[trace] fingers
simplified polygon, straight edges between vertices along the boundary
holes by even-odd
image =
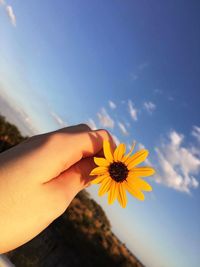
[[[108,131],[102,129],[93,131],[87,126],[81,125],[83,126],[76,126],[64,128],[56,132],[58,135],[54,142],[56,158],[61,161],[62,167],[62,171],[67,169],[83,158],[89,157],[93,157],[95,155],[99,156],[103,156],[103,140],[109,140],[111,144],[111,149],[114,150],[116,146],[111,136]]]
[[[86,132],[91,131],[91,128],[86,124],[77,124],[79,125],[75,125],[63,128],[60,129],[55,131],[56,134],[56,132],[59,133],[73,133]]]
[[[94,178],[89,175],[92,169],[96,166],[92,158],[85,158],[78,162],[62,173],[57,177],[43,185],[47,187],[55,193],[63,195],[65,203],[70,203],[71,201],[75,196],[78,192],[87,187]]]
[[[72,142],[73,145],[77,147],[77,152],[78,150],[81,154],[83,158],[95,155],[102,152],[103,146],[103,140],[108,140],[110,141],[112,150],[114,150],[116,146],[109,132],[103,129],[99,129],[101,130],[90,131],[82,133],[77,133],[79,134],[74,135]]]
[[[64,128],[57,131],[40,136],[36,137],[38,143],[42,143],[45,145],[39,147],[41,148],[38,153],[35,154],[37,165],[38,173],[37,177],[40,182],[45,183],[56,177],[61,173],[69,168],[84,158],[98,156],[103,156],[103,140],[109,140],[111,144],[111,149],[115,149],[116,146],[111,136],[108,131],[102,129],[93,131],[86,125],[78,125]]]

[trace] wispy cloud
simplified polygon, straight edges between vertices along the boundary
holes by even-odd
[[[12,6],[8,5],[6,7],[6,11],[12,25],[15,26],[16,26],[16,17],[13,10]]]
[[[174,97],[173,96],[169,96],[168,99],[170,101],[174,101]]]
[[[150,114],[152,114],[152,112],[156,109],[156,105],[152,102],[151,101],[147,102],[144,102],[144,107],[146,111]]]
[[[134,121],[137,121],[138,117],[137,116],[137,111],[136,107],[135,109],[131,100],[128,100],[128,110],[131,117]]]
[[[5,11],[6,11],[7,15],[8,16],[10,21],[12,25],[16,27],[16,17],[14,13],[13,8],[11,5],[7,5],[6,1],[4,0],[0,0],[0,5],[1,5],[3,6]]]
[[[138,67],[138,68],[140,71],[146,68],[147,66],[148,68],[149,63],[148,62],[145,62],[141,63]]]
[[[168,137],[168,141],[162,142],[160,147],[155,149],[158,157],[159,166],[158,167],[159,174],[155,176],[155,180],[159,183],[161,183],[167,186],[183,192],[190,193],[192,188],[197,188],[199,184],[198,180],[194,176],[200,174],[200,160],[193,152],[192,147],[187,148],[183,146],[183,142],[184,138],[183,134],[180,134],[175,131],[171,131]]]
[[[145,149],[145,148],[144,144],[140,143],[138,143],[137,146],[139,150],[144,149]]]
[[[98,115],[97,116],[99,120],[100,125],[103,127],[114,128],[115,123],[114,122],[114,121],[107,112],[105,108],[102,108],[100,112],[96,114]]]
[[[132,81],[136,81],[139,77],[139,75],[134,72],[132,73],[130,73],[130,77]]]
[[[131,126],[130,122],[126,121],[125,123],[127,127],[130,127]]]
[[[59,127],[63,127],[67,126],[67,123],[64,121],[63,120],[59,115],[52,111],[50,111],[50,114],[51,116]]]
[[[131,150],[132,146],[129,142],[127,145],[127,151],[129,152]]]
[[[192,135],[196,138],[199,143],[200,143],[200,127],[196,126],[193,126]]]
[[[149,63],[145,62],[144,62],[140,64],[139,64],[136,69],[132,72],[130,73],[130,77],[132,81],[134,81],[138,80],[141,74],[146,67],[148,67]]]
[[[156,88],[155,90],[154,88],[154,93],[157,94],[162,94],[164,92],[160,89]]]
[[[127,136],[128,134],[129,136],[129,133],[124,124],[120,122],[118,122],[118,125],[123,135]]]
[[[147,149],[144,144],[140,143],[137,144],[138,150]],[[150,160],[148,156],[144,162],[149,166],[153,166],[153,164]]]
[[[23,135],[31,136],[38,133],[39,131],[36,126],[34,122],[32,117],[29,116],[22,106],[14,102],[14,99],[10,98],[7,94],[7,93],[3,91],[1,85],[0,87],[0,113],[5,116],[7,120],[14,124],[19,128]]]
[[[117,107],[115,103],[114,102],[110,100],[109,103],[109,105],[111,109],[115,109]]]
[[[120,144],[120,140],[119,139],[116,135],[112,134],[113,139],[117,146],[118,145]]]
[[[96,130],[97,128],[95,121],[93,119],[89,118],[87,123],[92,130]]]

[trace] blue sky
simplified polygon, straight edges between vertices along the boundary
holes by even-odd
[[[127,209],[123,210],[116,204],[107,207],[106,198],[101,199],[97,198],[97,187],[94,186],[89,190],[96,200],[103,205],[111,221],[114,230],[139,259],[149,267],[178,267],[199,266],[200,258],[198,251],[200,244],[200,216],[198,211],[200,202],[199,188],[200,168],[200,113],[199,109],[200,85],[200,36],[199,32],[200,24],[199,11],[200,5],[199,1],[116,1],[45,1],[0,1],[0,94],[14,110],[16,115],[26,122],[28,129],[35,133],[48,131],[67,125],[86,122],[95,127],[108,129],[115,137],[116,141],[126,142],[128,148],[136,139],[138,149],[143,146],[150,150],[150,162],[158,172],[150,181],[154,189],[152,193],[146,193],[146,201],[141,203],[129,196],[129,203]],[[6,113],[2,105],[0,109],[1,113]]]

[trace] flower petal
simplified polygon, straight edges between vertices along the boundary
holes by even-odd
[[[122,158],[126,150],[126,148],[125,144],[121,143],[123,144],[119,144],[115,150],[114,153],[114,161],[121,161]]]
[[[125,188],[123,184],[124,183],[118,183],[119,192],[118,193],[118,197],[117,197],[120,204],[123,208],[125,208],[127,204],[127,198]]]
[[[128,183],[135,187],[136,187],[141,190],[146,191],[152,191],[152,188],[150,184],[149,184],[145,181],[138,177],[134,177],[133,179],[130,177],[127,178]]]
[[[129,153],[126,155],[125,154],[121,160],[123,162],[124,162],[129,158],[133,151],[135,147],[135,142],[134,142]]]
[[[109,141],[105,140],[103,142],[103,148],[105,157],[111,164],[113,161],[113,154],[112,154]]]
[[[108,196],[108,204],[113,204],[117,197],[118,193],[118,184],[114,181],[112,181],[111,184],[110,191],[109,189]]]
[[[143,149],[137,152],[126,160],[126,162],[125,162],[129,170],[130,170],[137,165],[144,161],[147,157],[149,153],[148,151],[149,150]]]
[[[99,184],[100,183],[105,179],[109,177],[109,174],[107,174],[99,176],[93,180],[92,179],[90,183],[93,184]]]
[[[101,166],[108,167],[109,166],[109,162],[104,158],[100,158],[94,157],[94,161],[96,165]]]
[[[127,182],[124,182],[124,184],[126,188],[129,192],[130,193],[136,198],[142,201],[146,198],[145,197],[143,193],[136,187],[134,187],[131,183]]]
[[[107,173],[108,169],[107,167],[98,167],[94,168],[91,172],[90,175],[101,175]]]
[[[99,196],[103,196],[110,188],[111,183],[112,179],[109,177],[103,180],[99,189],[98,194]]]
[[[155,172],[154,168],[150,167],[146,167],[148,166],[144,167],[138,167],[132,168],[134,169],[130,171],[129,174],[135,176],[140,177],[144,177],[153,175]]]

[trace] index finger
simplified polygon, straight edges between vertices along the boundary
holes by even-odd
[[[90,157],[97,155],[99,155],[99,156],[103,154],[103,141],[107,139],[110,143],[111,147],[111,151],[115,151],[116,145],[112,138],[111,134],[106,130],[102,129],[97,130],[78,133],[74,133],[72,134],[66,133],[62,130],[60,142],[61,151],[59,152],[60,156],[61,161],[62,159],[64,170],[68,168],[83,158]]]

